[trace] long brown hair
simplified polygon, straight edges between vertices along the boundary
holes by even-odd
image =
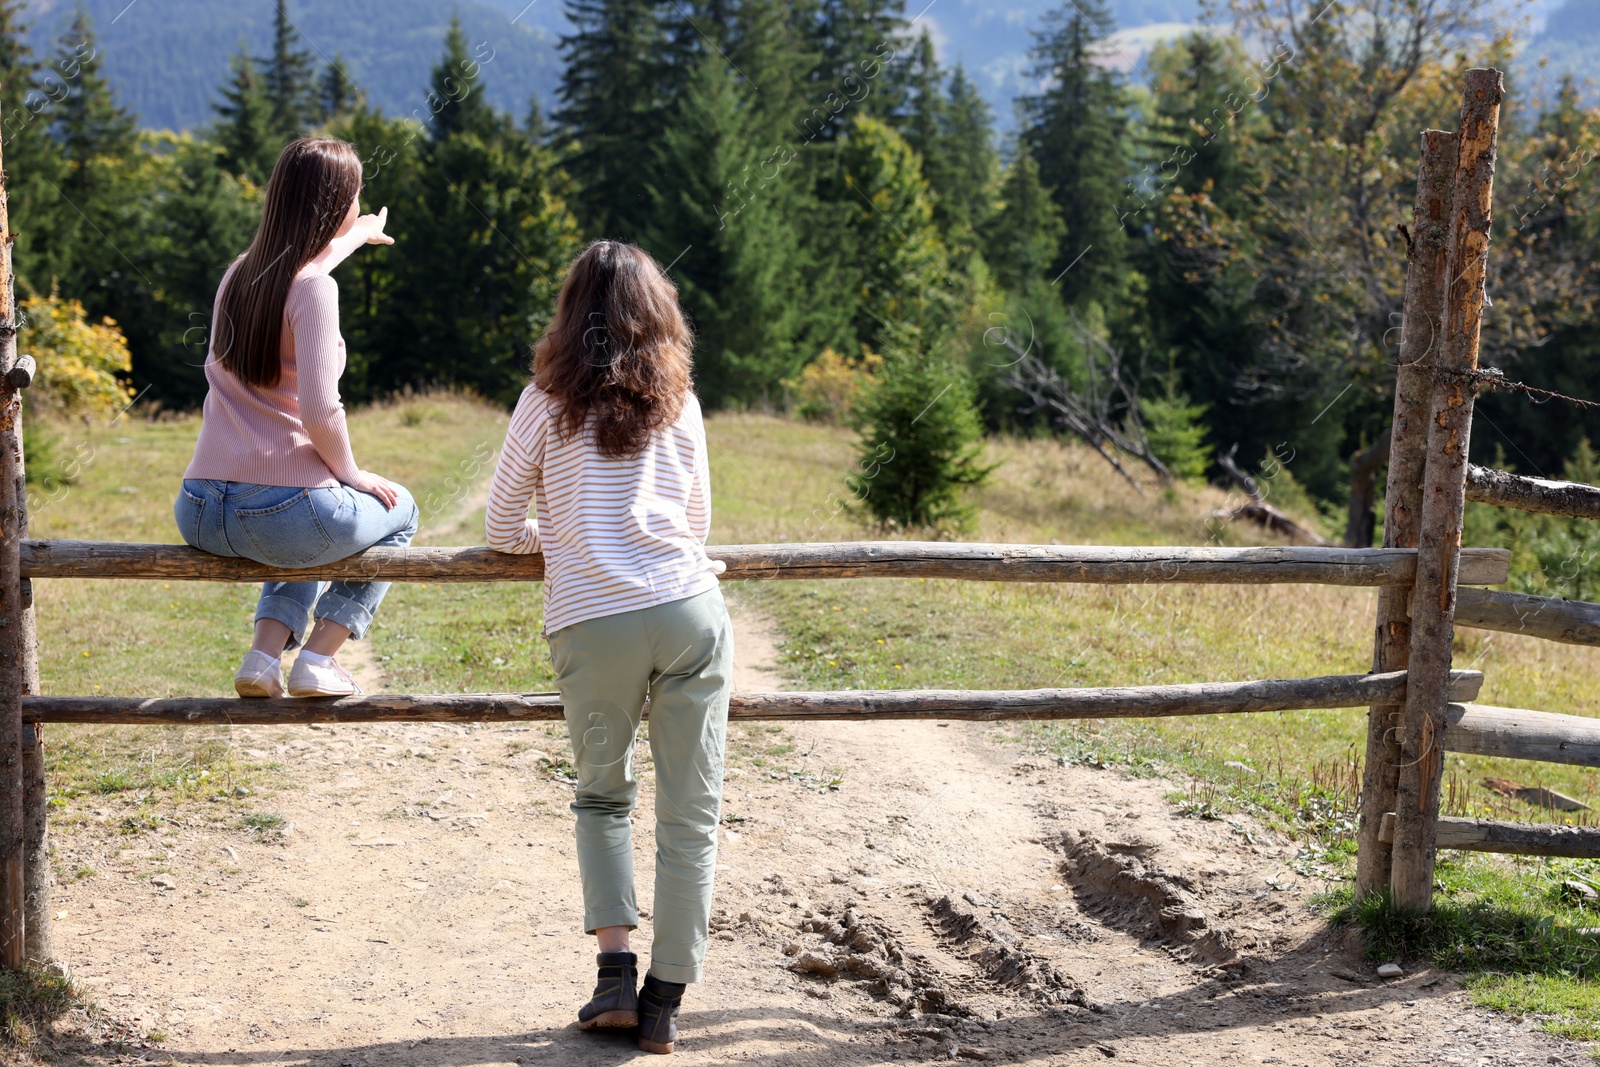
[[[265,191],[262,220],[246,252],[238,259],[220,297],[218,321],[214,324],[212,350],[221,365],[248,384],[263,387],[276,386],[281,374],[280,347],[285,304],[293,277],[333,239],[362,186],[362,165],[350,143],[330,138],[307,138],[290,143],[279,155]]]
[[[535,347],[533,371],[536,383],[557,399],[556,431],[565,439],[592,425],[595,445],[603,455],[624,457],[641,451],[655,431],[676,421],[690,392],[692,335],[678,305],[677,290],[650,255],[636,246],[602,239],[589,245],[571,265],[558,297],[555,315]]]

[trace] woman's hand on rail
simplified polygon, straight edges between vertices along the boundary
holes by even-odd
[[[395,486],[386,479],[370,472],[363,470],[359,472],[359,480],[350,487],[376,497],[385,504],[386,509],[392,509],[397,502],[398,498]]]
[[[395,239],[384,232],[387,218],[387,207],[385,206],[375,215],[361,215],[352,228],[356,235],[363,236],[366,244],[393,245]]]

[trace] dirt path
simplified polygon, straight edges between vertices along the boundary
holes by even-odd
[[[1172,783],[1027,758],[980,725],[819,723],[744,736],[729,780],[709,978],[687,1000],[678,1062],[846,1066],[956,1058],[1027,1064],[1492,1064],[1588,1062],[1582,1048],[1473,1008],[1449,978],[1425,972],[1386,984],[1311,913],[1306,900],[1325,883],[1294,870],[1293,849],[1249,823],[1179,818],[1165,797]],[[58,890],[57,941],[74,974],[107,1010],[62,1062],[217,1065],[607,1065],[649,1058],[622,1039],[579,1034],[571,1022],[592,981],[592,946],[582,935],[561,731],[535,726],[423,725],[238,729],[236,744],[290,765],[295,784],[268,801],[289,823],[282,838],[224,830],[174,834],[159,848],[125,850],[110,818],[61,831],[61,859],[101,873]],[[758,618],[737,608],[740,687],[776,686],[774,637]],[[637,820],[641,901],[651,897],[649,816]],[[108,1036],[155,1033],[163,1040],[108,1047]],[[792,747],[758,766],[751,757],[779,743]],[[171,871],[171,889],[152,882],[152,871]],[[640,807],[652,810],[648,777]]]

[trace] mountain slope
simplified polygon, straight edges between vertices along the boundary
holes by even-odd
[[[533,92],[547,99],[560,76],[554,36],[527,19],[514,22],[501,6],[467,0],[448,5],[432,0],[297,0],[289,9],[319,67],[339,53],[355,81],[366,89],[371,102],[391,114],[428,113],[425,96],[430,68],[438,61],[452,9],[459,13],[471,48],[482,57],[484,92],[493,103],[521,117]],[[210,120],[218,88],[229,74],[229,59],[246,40],[252,53],[260,56],[268,47],[273,7],[270,0],[80,0],[92,18],[106,66],[123,103],[135,111],[146,128],[184,128]],[[61,0],[35,0],[29,6],[29,41],[38,55],[50,56],[59,33],[72,19],[75,5]]]

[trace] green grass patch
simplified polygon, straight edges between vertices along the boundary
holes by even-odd
[[[1357,902],[1349,886],[1343,887],[1326,902],[1336,920],[1359,923],[1366,935],[1365,955],[1371,961],[1418,960],[1468,975],[1467,986],[1476,1004],[1516,1014],[1537,1016],[1547,1031],[1577,1040],[1600,1040],[1600,861],[1448,855],[1437,866],[1434,908],[1424,916],[1398,914],[1384,897],[1376,896]]]
[[[32,1052],[49,1030],[53,1023],[75,1008],[88,1008],[88,1002],[66,977],[54,969],[30,964],[19,970],[0,969],[0,1029],[5,1045],[12,1050],[24,1053]]]

